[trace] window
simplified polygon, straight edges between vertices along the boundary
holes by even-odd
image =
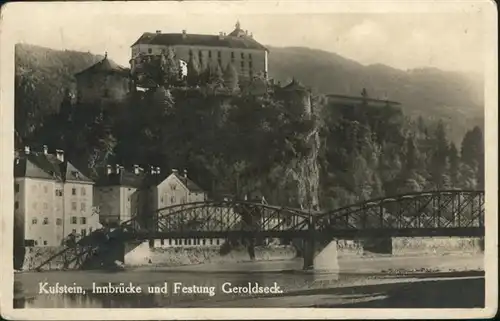
[[[212,56],[212,54],[210,50],[208,52],[208,57],[211,58]]]
[[[176,239],[174,239],[174,245],[178,245],[178,240]]]
[[[76,210],[77,209],[77,205],[76,202],[72,202],[71,204],[71,208],[72,210]]]
[[[76,195],[76,188],[72,188],[72,195]]]
[[[72,216],[71,219],[71,224],[77,224],[77,217],[76,216]]]
[[[15,209],[17,209],[19,208],[19,203],[17,200],[15,203],[15,207],[14,205]]]
[[[48,187],[46,186],[43,187],[44,193],[48,193]]]
[[[80,217],[80,223],[82,224],[86,224],[87,222],[86,221],[86,217]]]
[[[193,54],[191,48],[189,51],[189,56],[191,57]]]
[[[221,58],[221,51],[218,51],[217,56],[218,54],[218,58]]]
[[[18,183],[16,183],[15,186],[15,193],[18,193],[20,189],[20,187]]]
[[[85,203],[81,203],[81,211],[86,211],[86,204]]]
[[[81,236],[84,237],[87,235],[86,230],[87,229],[81,229]]]
[[[152,52],[152,48],[148,48],[148,53],[151,54]]]
[[[49,224],[49,220],[48,217],[45,217],[43,221],[43,225],[48,225]]]
[[[162,195],[160,202],[161,203],[163,204],[164,200],[163,196]]]
[[[55,195],[58,196],[63,196],[63,191],[59,189],[56,189],[55,191]]]
[[[202,56],[202,52],[200,49],[199,53],[199,57],[201,60]]]
[[[213,245],[213,239],[210,239],[210,245]]]
[[[43,204],[43,207],[46,211],[48,209],[48,205],[45,201]]]
[[[56,221],[56,225],[62,225],[62,219],[61,218],[57,218]]]
[[[164,239],[160,239],[160,245],[164,245]]]
[[[206,245],[206,239],[203,239],[202,242],[203,245]]]
[[[241,53],[241,59],[244,59],[244,53]]]
[[[172,239],[169,239],[169,245],[172,245]]]
[[[186,202],[186,197],[182,197],[181,200],[181,204],[185,204]]]
[[[35,240],[34,242],[34,246],[37,246],[38,245],[38,241]]]
[[[231,58],[234,59],[235,55],[234,56],[234,52],[231,52]]]
[[[32,224],[35,225],[37,224],[37,218],[33,218],[32,220]]]
[[[46,245],[49,243],[47,241],[43,241],[43,244]]]
[[[186,239],[184,239],[184,245],[188,245],[188,240]]]
[[[81,194],[82,196],[86,196],[86,191],[85,187],[82,187],[81,190]]]
[[[249,53],[249,59],[252,60],[252,55],[253,54]]]
[[[75,235],[76,235],[76,229],[72,229],[72,234]]]
[[[245,62],[241,61],[241,68],[244,68],[244,63]]]
[[[253,68],[253,65],[251,61],[249,63],[249,67],[250,69]]]
[[[172,195],[170,200],[172,204],[175,203],[175,197],[173,196]]]

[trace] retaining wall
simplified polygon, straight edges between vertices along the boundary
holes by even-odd
[[[224,255],[220,255],[220,246],[192,247],[181,248],[177,247],[156,247],[150,248],[148,241],[137,245],[127,245],[125,257],[125,266],[143,266],[147,265],[166,266],[177,266],[207,263],[241,262],[246,261],[250,261],[250,257],[246,248],[241,247],[233,249],[228,253]],[[296,256],[296,250],[291,246],[275,246],[271,247],[255,247],[255,261],[281,260],[291,259]]]
[[[479,237],[415,237],[411,238],[403,237],[399,237],[395,238],[392,238],[392,255],[429,254],[469,254],[480,253],[484,251],[484,239]]]
[[[25,271],[28,270],[32,270],[51,257],[65,248],[64,246],[47,246],[43,247],[26,247],[22,266],[21,270]],[[63,255],[59,255],[49,262],[42,268],[45,270],[59,270],[63,268],[66,262],[74,258],[74,252],[69,251]]]

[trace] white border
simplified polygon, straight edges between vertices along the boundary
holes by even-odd
[[[476,318],[493,317],[497,311],[498,295],[497,203],[498,126],[497,121],[498,94],[497,69],[498,54],[497,29],[497,9],[494,1],[481,0],[471,1],[408,1],[274,1],[148,2],[42,2],[9,3],[1,7],[0,106],[0,136],[2,156],[0,160],[0,202],[4,213],[1,218],[2,257],[6,258],[1,265],[0,310],[4,318],[28,320],[101,320],[208,319],[335,319],[350,318],[354,319],[371,318],[375,319],[390,318],[406,319],[411,318]],[[14,45],[16,41],[16,18],[27,11],[41,11],[45,14],[60,14],[67,11],[83,12],[87,15],[109,13],[130,15],[159,13],[166,11],[182,12],[186,14],[211,12],[224,13],[292,14],[297,13],[368,13],[411,12],[416,13],[481,11],[484,16],[485,91],[486,193],[485,277],[486,281],[485,309],[327,309],[305,308],[247,308],[172,309],[168,308],[154,309],[69,309],[13,309],[13,264],[12,259],[13,203],[13,134],[14,78]]]

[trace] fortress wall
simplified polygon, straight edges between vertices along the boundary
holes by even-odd
[[[246,248],[238,248],[231,250],[227,255],[220,255],[220,246],[188,247],[156,247],[150,248],[147,241],[132,249],[127,249],[125,256],[125,266],[143,266],[147,265],[168,266],[177,266],[207,263],[241,262],[246,261],[250,261],[250,257]],[[295,249],[290,246],[279,246],[275,247],[255,247],[255,261],[262,261],[293,259],[296,254]]]
[[[428,254],[465,254],[469,253],[471,254],[484,252],[484,239],[479,237],[400,237],[394,237],[392,240],[392,255]]]

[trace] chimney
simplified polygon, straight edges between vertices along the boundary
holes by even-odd
[[[30,154],[30,147],[29,146],[25,146],[24,148],[24,152],[26,155]]]
[[[156,34],[160,34],[161,32],[161,30],[156,30]]]
[[[43,145],[43,151],[46,156],[48,153],[48,146],[47,145]]]
[[[224,38],[224,33],[223,32],[219,32],[219,40],[225,39]]]
[[[138,175],[140,173],[139,166],[135,164],[133,165],[134,169],[134,174]]]
[[[156,174],[160,174],[160,167],[156,167]]]
[[[106,166],[107,172],[108,175],[112,174],[112,166],[110,165],[108,165]]]
[[[150,166],[150,174],[155,174],[155,168],[152,166]]]
[[[64,162],[64,151],[59,149],[56,149],[56,156],[59,161]]]
[[[172,173],[175,174],[179,173],[178,172],[178,170],[176,169],[172,169]]]
[[[182,37],[184,40],[187,36],[187,33],[185,29],[183,30],[182,31]]]
[[[115,170],[116,174],[119,174],[120,172],[120,165],[118,164],[115,165]]]
[[[187,169],[184,169],[184,178],[188,179],[186,178],[188,178],[187,173]]]
[[[124,166],[121,166],[120,164],[119,169],[120,167],[120,171],[124,172]]]

